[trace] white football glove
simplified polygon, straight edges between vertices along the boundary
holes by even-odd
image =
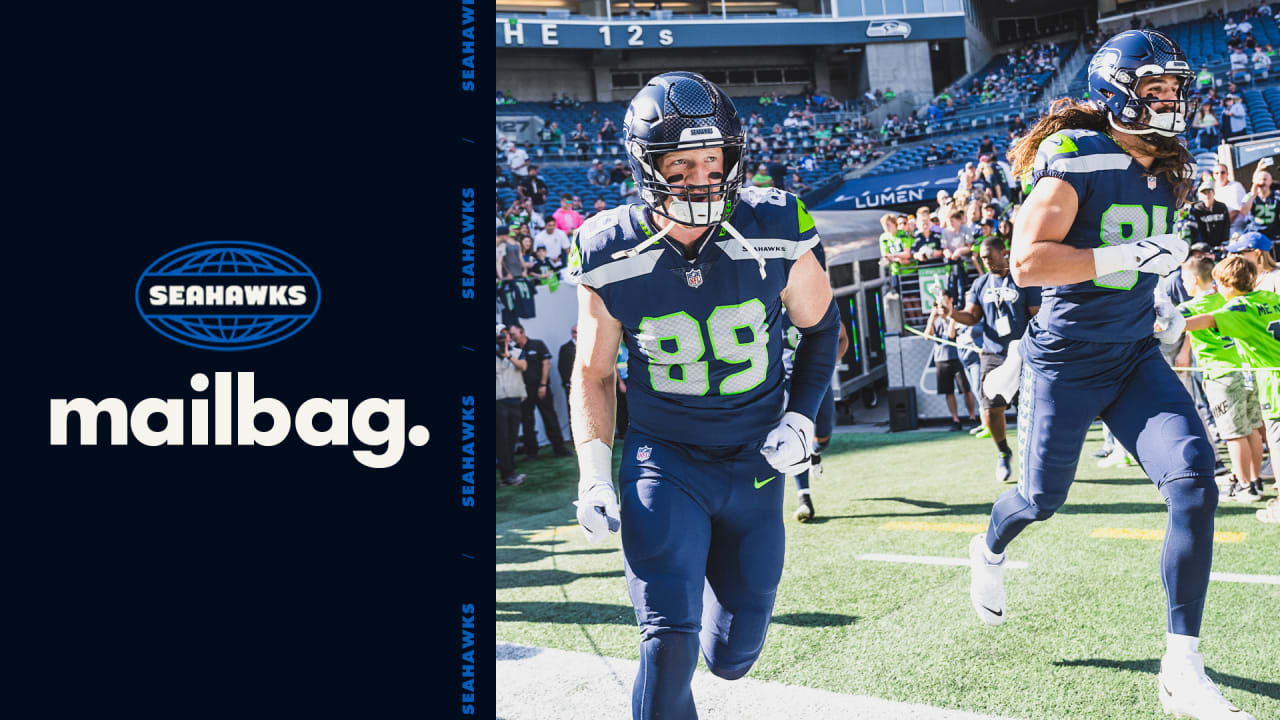
[[[774,469],[785,475],[796,475],[809,469],[811,464],[811,450],[814,437],[814,422],[800,413],[787,412],[777,427],[770,431],[760,452]]]
[[[1010,342],[1007,357],[1003,364],[989,372],[981,381],[981,388],[984,395],[989,399],[1001,397],[1010,403],[1019,389],[1022,372],[1022,360],[1020,352],[1021,337]]]
[[[1153,334],[1162,344],[1175,344],[1185,329],[1186,323],[1185,318],[1170,302],[1159,300],[1154,305],[1155,315],[1154,330]]]
[[[1164,276],[1178,269],[1189,253],[1189,246],[1178,234],[1168,233],[1147,238],[1136,242],[1105,246],[1094,249],[1095,275],[1099,277],[1126,270],[1134,270]]]
[[[617,534],[620,529],[620,511],[612,480],[611,463],[611,449],[598,438],[577,447],[580,471],[578,500],[574,502],[577,518],[587,539],[593,544],[598,544],[609,534]]]

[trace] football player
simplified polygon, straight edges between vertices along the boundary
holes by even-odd
[[[1198,642],[1211,565],[1217,489],[1214,479],[1215,453],[1189,395],[1161,354],[1158,340],[1178,337],[1185,321],[1170,303],[1155,304],[1153,291],[1160,277],[1178,271],[1190,248],[1170,227],[1191,186],[1190,156],[1176,136],[1185,131],[1193,73],[1177,45],[1159,31],[1137,30],[1117,34],[1098,49],[1087,68],[1091,101],[1059,100],[1010,153],[1017,176],[1031,169],[1034,187],[1016,218],[1011,261],[1013,280],[1021,287],[1042,286],[1042,306],[1019,343],[1011,343],[1008,361],[987,377],[1010,398],[1020,375],[1022,404],[1018,422],[1019,484],[994,502],[987,532],[971,541],[971,601],[980,619],[995,626],[1008,619],[1002,576],[1007,545],[1030,523],[1048,519],[1066,500],[1089,426],[1099,415],[1151,478],[1168,506],[1169,518],[1160,561],[1167,603],[1167,646],[1156,685],[1163,710],[1195,718],[1247,718],[1222,696],[1205,674]]]
[[[577,517],[589,540],[597,542],[620,527],[628,589],[642,633],[639,668],[631,697],[634,718],[696,718],[690,684],[700,649],[711,672],[727,680],[743,677],[761,653],[783,564],[782,477],[809,469],[817,410],[835,369],[839,319],[827,278],[811,249],[820,243],[811,216],[795,196],[775,188],[744,187],[744,130],[733,103],[721,89],[695,73],[675,72],[655,76],[631,101],[624,120],[624,146],[641,202],[597,214],[576,232],[570,259],[571,276],[579,280],[579,344],[572,385],[572,412],[580,469]],[[628,346],[630,428],[623,442],[618,495],[611,480],[615,360],[620,340]],[[781,314],[784,303],[801,336],[785,406]]]
[[[796,522],[807,523],[815,518],[815,510],[811,499],[810,479],[822,476],[821,454],[829,445],[835,418],[834,389],[829,385],[819,407],[815,423],[814,447],[811,456],[811,468],[794,476],[794,480],[798,495],[798,505],[793,515]],[[789,386],[795,355],[802,335],[792,322],[784,307],[783,320],[784,366]],[[839,329],[839,338],[837,352],[837,363],[844,355],[850,343],[845,326],[841,323]],[[821,266],[826,269],[825,253],[822,244],[813,246],[812,251]]]

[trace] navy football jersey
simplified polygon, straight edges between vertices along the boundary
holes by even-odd
[[[1273,187],[1267,198],[1256,197],[1252,205],[1251,214],[1250,229],[1260,232],[1274,242],[1280,239],[1280,222],[1277,222],[1277,213],[1280,208],[1280,198]]]
[[[978,277],[969,291],[966,302],[982,307],[983,318],[980,324],[982,339],[982,351],[991,354],[1005,354],[1009,342],[1022,337],[1031,318],[1029,308],[1041,305],[1042,301],[1040,288],[1020,288],[1014,282],[1010,274],[1000,277],[988,272]],[[1008,332],[1004,335],[999,334],[1004,324],[998,320],[1002,317],[1008,319]]]
[[[674,442],[718,446],[744,444],[763,439],[783,415],[782,306],[780,296],[795,262],[820,242],[810,215],[795,195],[773,188],[743,188],[729,220],[765,261],[766,277],[762,279],[757,261],[722,227],[703,237],[693,260],[686,260],[680,244],[665,238],[631,255],[627,253],[656,232],[643,205],[626,205],[601,213],[585,223],[576,233],[569,260],[570,276],[597,292],[609,313],[620,322],[629,355],[628,401],[631,425],[639,432]]]
[[[1091,248],[1137,241],[1171,231],[1175,212],[1179,205],[1171,185],[1162,177],[1151,175],[1105,133],[1074,129],[1057,132],[1042,141],[1033,166],[1033,183],[1048,175],[1068,182],[1078,195],[1077,215],[1063,242],[1076,248]],[[1157,276],[1128,269],[1076,284],[1043,287],[1043,306],[1033,322],[1049,332],[1073,340],[1110,343],[1129,342],[1152,336],[1153,296]]]

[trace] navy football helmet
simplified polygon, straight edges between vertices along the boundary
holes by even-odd
[[[1167,35],[1151,30],[1129,30],[1114,36],[1097,50],[1088,67],[1089,95],[1098,106],[1108,111],[1111,127],[1122,132],[1141,135],[1155,133],[1168,138],[1186,131],[1186,122],[1192,111],[1190,98],[1194,75],[1182,50]],[[1170,74],[1180,80],[1175,100],[1161,100],[1153,96],[1139,97],[1137,90],[1141,78]],[[1171,102],[1175,107],[1167,112],[1156,112],[1152,105]],[[1117,121],[1146,129],[1138,130],[1117,125]]]
[[[625,149],[631,172],[644,204],[654,212],[683,225],[694,226],[714,226],[724,221],[730,213],[744,178],[744,131],[734,104],[720,88],[697,73],[678,71],[665,73],[652,78],[634,97],[627,110],[623,126]],[[676,185],[660,173],[658,162],[661,155],[669,152],[714,147],[723,148],[723,175],[710,184],[694,185]]]

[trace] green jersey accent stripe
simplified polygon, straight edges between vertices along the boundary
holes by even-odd
[[[797,204],[799,224],[798,229],[801,234],[815,227],[815,224],[811,216],[808,212],[803,202],[797,198]]]

